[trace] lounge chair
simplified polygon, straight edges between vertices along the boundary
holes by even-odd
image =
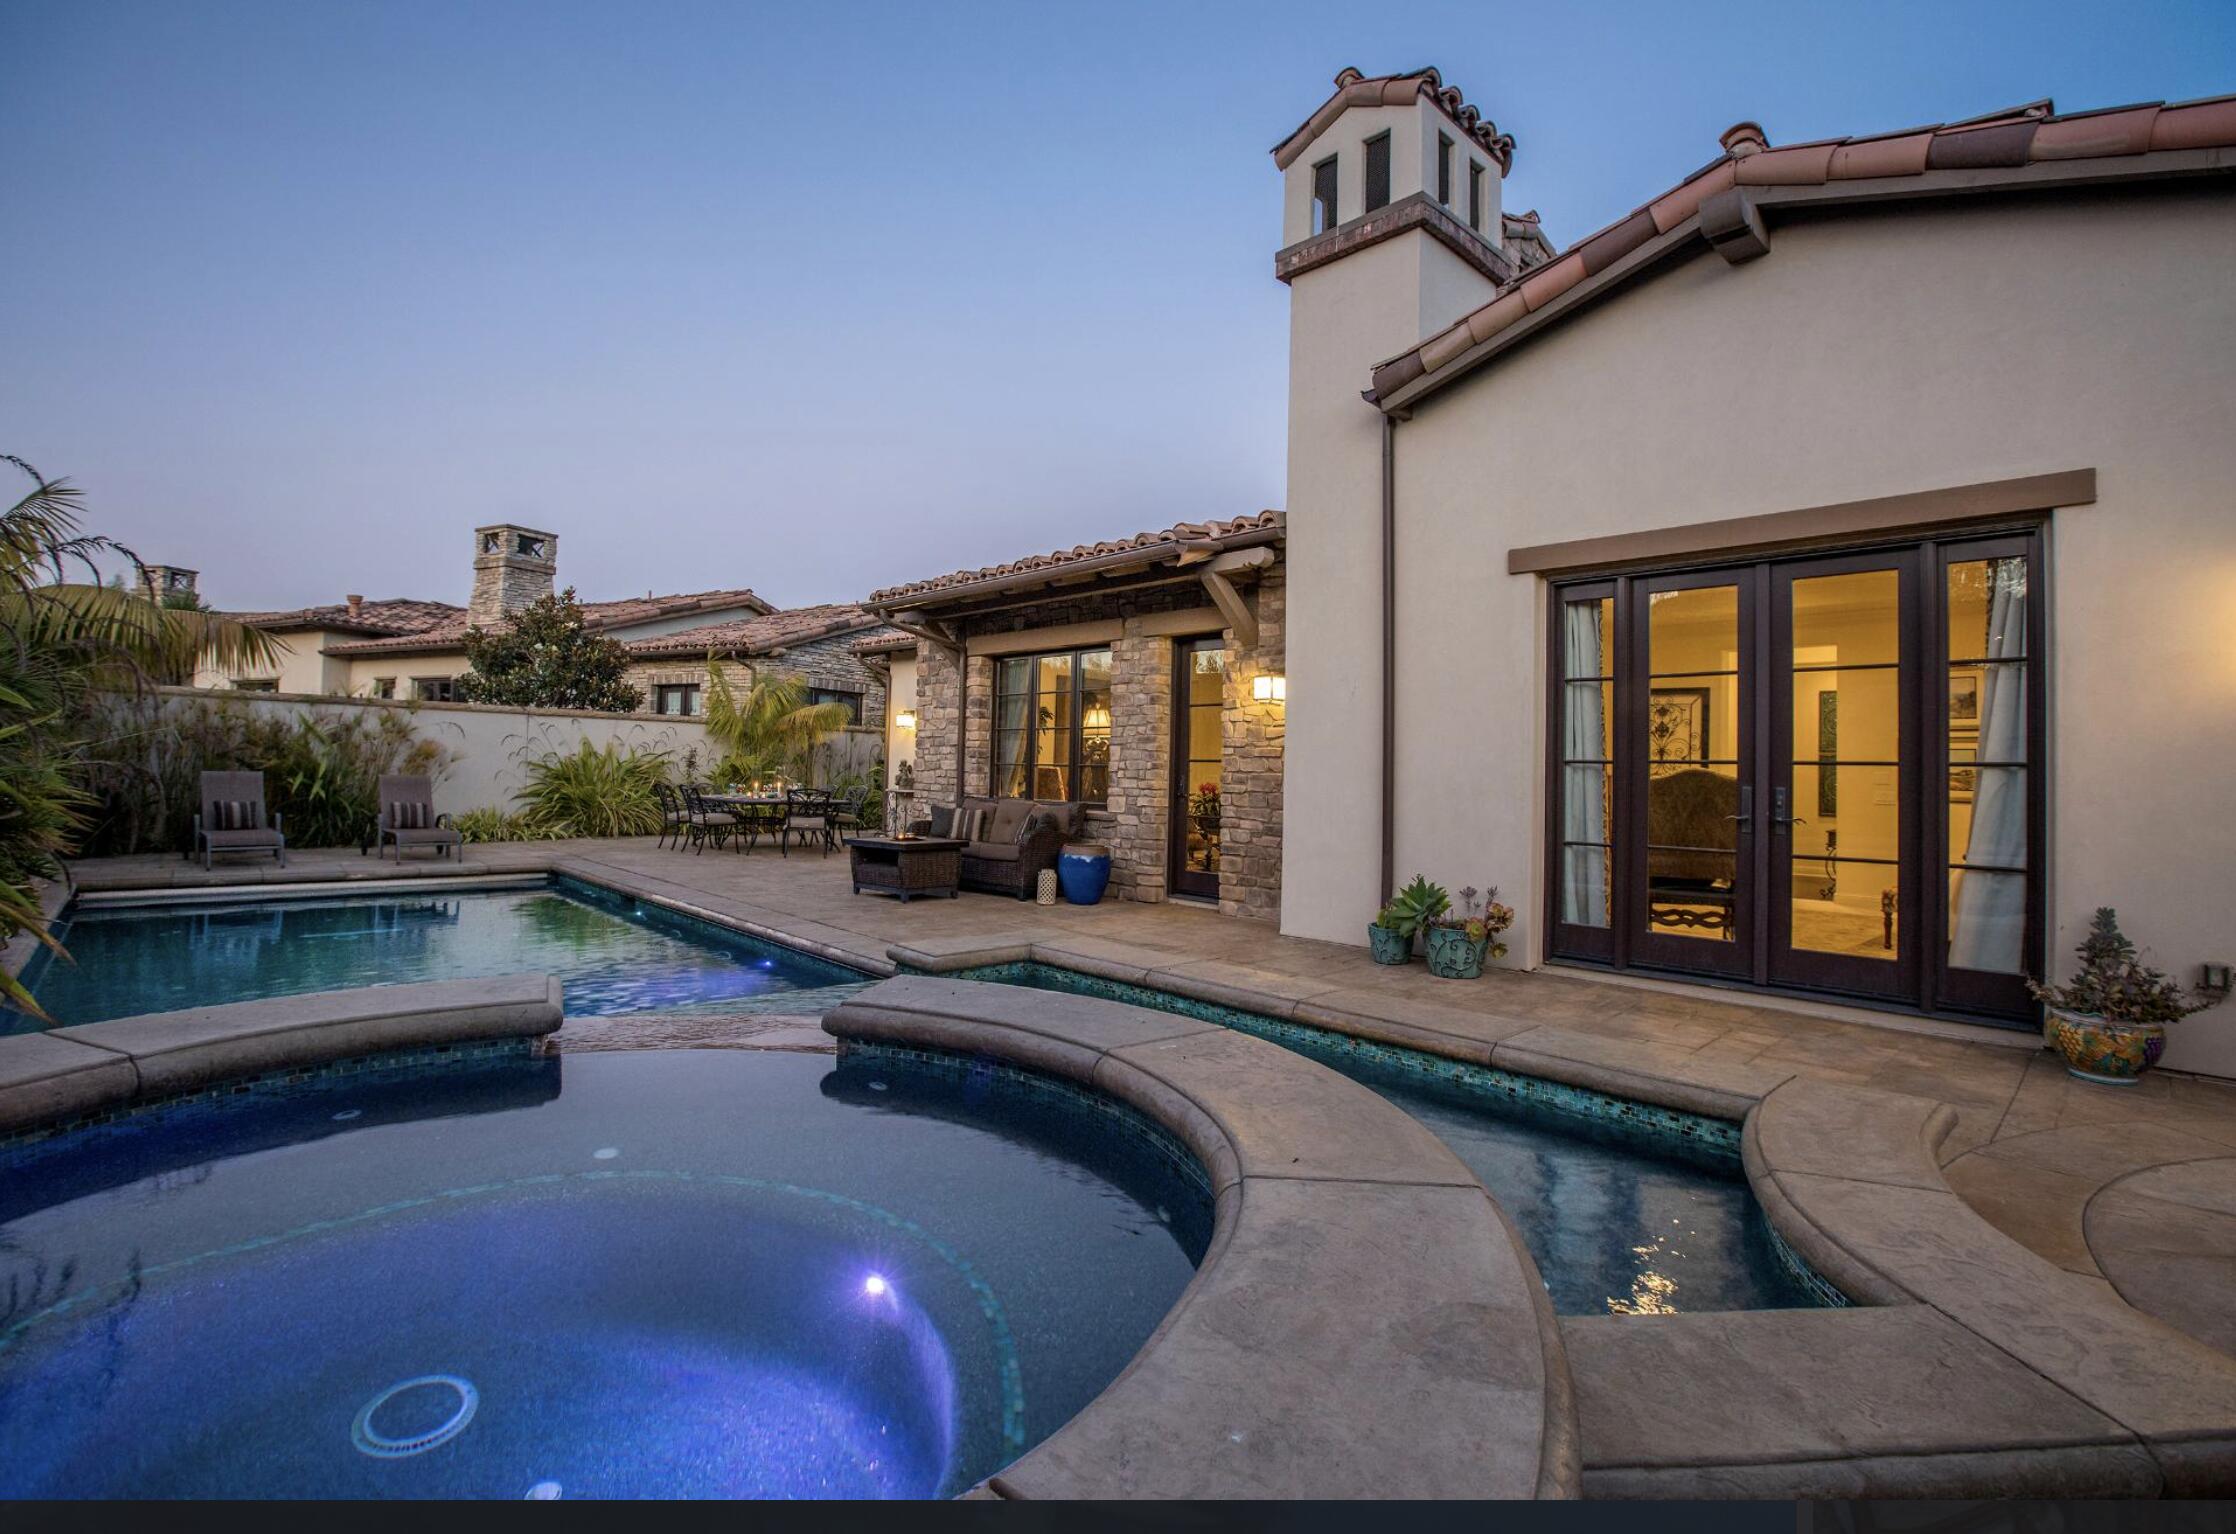
[[[379,813],[377,843],[382,850],[393,843],[399,863],[405,847],[433,847],[438,856],[462,857],[462,835],[449,824],[448,816],[438,816],[433,809],[431,778],[425,775],[383,775],[378,782]]]
[[[190,860],[198,850],[207,871],[215,853],[271,853],[282,867],[287,863],[286,842],[279,814],[267,814],[263,774],[254,771],[204,772],[200,780],[200,809],[194,819],[193,840],[187,855]]]

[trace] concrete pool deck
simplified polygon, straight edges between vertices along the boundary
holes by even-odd
[[[1570,1318],[1588,1494],[1793,1494],[1798,1491],[2175,1491],[2228,1486],[2236,1419],[2230,1327],[2236,1299],[2236,1086],[2159,1074],[2125,1091],[2078,1084],[2028,1036],[1558,972],[1494,972],[1471,984],[1373,966],[1362,950],[1281,937],[1269,928],[1179,904],[1044,908],[988,896],[907,905],[851,893],[840,857],[674,853],[644,840],[471,848],[461,873],[564,871],[888,974],[897,948],[913,967],[936,969],[1027,959],[1586,1087],[1750,1122],[1750,1173],[1774,1220],[1811,1262],[1883,1308],[1840,1314]],[[395,879],[398,868],[346,853],[305,852],[289,867],[197,868],[173,858],[116,859],[76,866],[81,890],[174,889]],[[406,877],[442,878],[451,871],[420,863]],[[1885,1375],[1866,1390],[1855,1369]]]

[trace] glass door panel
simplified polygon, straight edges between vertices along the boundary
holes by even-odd
[[[1632,924],[1637,956],[1652,964],[1730,974],[1745,973],[1751,966],[1752,846],[1746,832],[1752,777],[1746,766],[1751,743],[1751,648],[1746,642],[1753,606],[1749,573],[1715,572],[1639,582],[1640,686],[1632,700],[1633,774],[1642,791],[1631,829],[1637,871]]]
[[[1176,646],[1174,772],[1170,813],[1171,843],[1168,853],[1168,881],[1173,892],[1217,899],[1221,864],[1222,754],[1226,661],[1223,639],[1184,641]]]
[[[1941,711],[1946,785],[1946,848],[1949,895],[1946,963],[1948,970],[2016,977],[2024,974],[2030,914],[2030,701],[2028,693],[2028,559],[2018,552],[2001,557],[1950,560],[1942,578],[1946,608],[1946,694]]]
[[[1772,904],[1769,971],[1775,981],[1892,993],[1914,974],[1905,871],[1915,830],[1905,767],[1905,719],[1913,688],[1906,636],[1908,555],[1858,557],[1778,567],[1772,578],[1771,662],[1775,670],[1769,820]]]
[[[1615,761],[1615,602],[1611,588],[1603,585],[1566,592],[1557,610],[1554,746],[1556,803],[1553,808],[1553,860],[1557,887],[1552,904],[1557,943],[1564,952],[1599,958],[1612,958],[1614,813],[1612,768]]]

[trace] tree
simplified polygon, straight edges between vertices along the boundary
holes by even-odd
[[[810,754],[816,745],[846,727],[852,716],[843,703],[808,704],[806,683],[796,675],[756,674],[742,696],[734,692],[719,660],[709,654],[705,723],[708,736],[725,754],[712,770],[717,780],[750,781],[776,776],[806,777]]]
[[[463,701],[522,707],[631,712],[642,706],[643,693],[624,679],[631,659],[625,647],[613,638],[588,631],[573,587],[541,599],[521,611],[508,628],[494,632],[471,628],[464,643],[470,670],[458,679],[458,694]]]
[[[42,919],[34,881],[55,876],[84,833],[98,780],[130,777],[135,746],[96,705],[103,692],[138,692],[154,681],[192,671],[198,656],[221,668],[275,663],[276,644],[259,630],[204,612],[170,610],[145,598],[146,569],[130,550],[109,539],[79,531],[80,491],[63,480],[48,480],[21,457],[0,456],[31,481],[32,489],[0,515],[0,943],[24,931],[57,948]],[[120,556],[133,564],[135,583],[104,586],[97,563],[105,556]],[[36,1013],[18,981],[0,973],[0,996]]]

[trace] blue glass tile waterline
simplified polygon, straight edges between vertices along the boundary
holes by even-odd
[[[456,1060],[439,1069],[365,1069],[156,1108],[0,1156],[0,1497],[945,1496],[979,1481],[1072,1417],[1122,1369],[1178,1298],[1207,1245],[1212,1211],[1199,1174],[1155,1127],[1061,1082],[907,1051],[859,1051],[839,1061],[777,1053],[674,1050]]]
[[[569,880],[527,890],[439,891],[319,898],[258,898],[220,904],[130,906],[74,911],[59,932],[71,960],[41,956],[26,976],[34,996],[60,1025],[351,987],[534,973],[553,973],[562,980],[568,1016],[595,1016],[748,1003],[781,993],[864,979],[852,970],[591,885]],[[0,1032],[29,1031],[43,1025],[23,1014],[0,1012]]]
[[[1176,1013],[1262,1037],[1328,1065],[1417,1117],[1472,1169],[1519,1225],[1561,1314],[1653,1313],[1808,1307],[1846,1303],[1844,1297],[1779,1241],[1745,1182],[1739,1154],[1739,1125],[1421,1052],[1037,963],[1010,963],[965,971],[955,976],[1100,997]]]

